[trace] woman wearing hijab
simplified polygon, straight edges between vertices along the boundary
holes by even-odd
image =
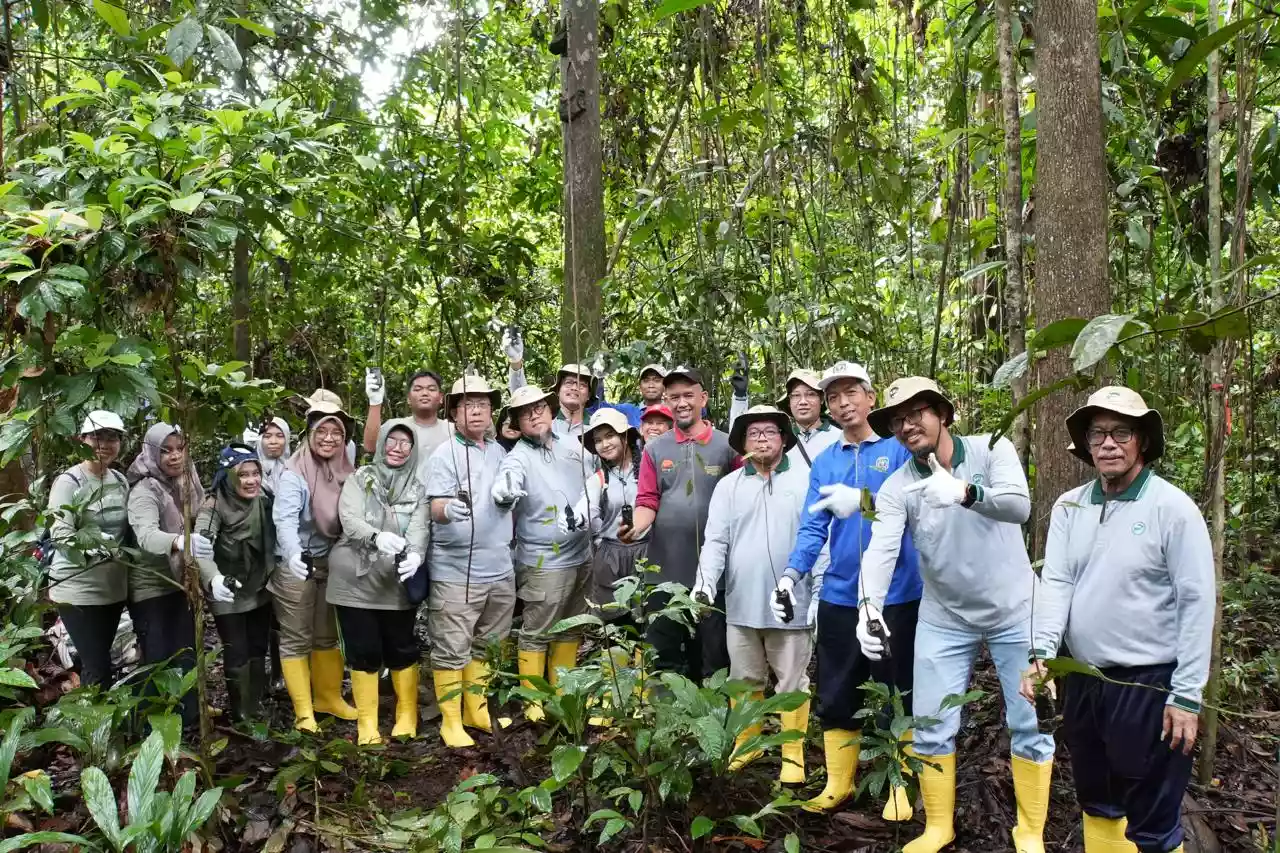
[[[419,654],[414,630],[416,607],[408,600],[403,582],[413,576],[422,562],[428,531],[424,490],[419,478],[415,432],[409,419],[395,419],[384,424],[378,433],[373,463],[359,469],[344,484],[339,505],[343,535],[331,553],[327,601],[335,606],[351,670],[352,690],[358,714],[358,745],[380,744],[377,715],[380,671],[389,668],[397,699],[396,720],[391,737],[416,737],[418,720]]]
[[[345,482],[354,469],[344,449],[354,425],[337,394],[320,388],[308,400],[305,436],[288,462],[275,495],[272,513],[276,531],[278,564],[268,584],[279,625],[282,669],[295,714],[295,729],[316,732],[315,713],[324,713],[350,720],[357,719],[356,709],[346,702],[341,694],[343,663],[333,609],[326,601],[330,551],[342,533],[338,502]]]
[[[212,543],[204,536],[187,530],[187,523],[194,522],[204,500],[204,491],[188,454],[187,440],[178,426],[158,422],[146,432],[141,450],[126,473],[130,486],[127,507],[128,520],[144,558],[130,567],[128,575],[129,608],[144,664],[156,664],[172,659],[184,672],[194,665],[194,626],[191,611],[181,585],[188,539],[191,556],[198,560],[213,557]],[[193,690],[183,701],[183,717],[188,724],[194,723],[198,711]]]
[[[291,440],[291,431],[287,421],[278,416],[265,423],[257,441],[257,454],[261,469],[263,488],[273,496],[278,493],[280,481],[287,466],[289,445]]]
[[[91,411],[81,427],[80,440],[91,449],[93,457],[69,468],[54,478],[47,505],[54,518],[49,530],[56,547],[51,563],[49,597],[54,603],[81,660],[80,680],[83,685],[110,686],[112,670],[110,652],[127,595],[127,566],[111,559],[110,548],[121,543],[127,530],[128,483],[125,476],[111,467],[120,453],[125,426],[119,416],[106,410]]]
[[[223,662],[231,714],[238,722],[257,718],[266,681],[265,663],[271,619],[270,596],[265,587],[274,565],[275,535],[271,515],[272,496],[265,490],[259,457],[248,445],[236,443],[222,449],[211,492],[196,522],[196,530],[213,542],[213,559],[199,561],[202,582],[209,591],[210,605],[223,646]]]

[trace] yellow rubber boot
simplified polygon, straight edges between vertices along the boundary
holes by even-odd
[[[891,822],[904,822],[911,821],[914,816],[914,809],[908,788],[904,785],[895,785],[890,788],[890,792],[882,813],[882,819]],[[904,777],[910,774],[909,767],[904,759],[900,763],[900,771]],[[913,733],[909,731],[902,736],[902,743],[910,743],[913,739]]]
[[[564,641],[554,641],[550,643],[547,655],[548,681],[553,688],[559,681],[559,669],[573,669],[576,665],[577,655],[582,641],[576,639]]]
[[[463,725],[487,732],[492,732],[492,721],[489,712],[487,690],[491,675],[489,666],[486,661],[473,659],[462,669],[464,686],[462,719]],[[499,718],[498,723],[503,729],[512,722],[507,718]]]
[[[615,647],[601,653],[602,665],[602,675],[610,691],[617,682],[616,677],[617,672],[626,667],[628,660],[625,650]],[[612,723],[612,719],[598,714],[589,718],[588,725],[595,727],[606,727]],[[614,701],[618,704],[622,704],[622,696],[616,696]],[[598,700],[592,700],[591,707],[599,706]]]
[[[354,671],[351,672],[353,697],[356,703],[357,716],[357,743],[361,746],[381,744],[382,740],[378,728],[379,674],[375,672]]]
[[[528,650],[519,650],[517,659],[519,675],[545,677],[547,652]],[[528,701],[525,705],[525,718],[533,722],[539,722],[545,719],[545,714],[540,702]],[[532,684],[526,681],[525,686],[532,689]]]
[[[318,730],[313,710],[310,666],[308,657],[281,658],[281,669],[289,695],[292,701],[295,715],[295,728],[301,731],[314,732]]]
[[[805,740],[803,736],[807,734],[810,714],[810,703],[807,699],[802,706],[794,711],[780,713],[782,732],[798,731],[803,735],[800,739],[783,744],[781,749],[782,757],[782,765],[779,779],[782,784],[795,785],[803,785],[806,779],[804,758]]]
[[[391,678],[397,699],[395,724],[391,733],[392,737],[416,738],[419,718],[418,711],[420,675],[420,667],[416,664],[403,669],[392,671]]]
[[[1086,813],[1083,817],[1083,839],[1085,853],[1137,853],[1137,846],[1126,837],[1127,819],[1123,817],[1113,819],[1092,816]],[[1173,853],[1181,853],[1181,846]]]
[[[1016,853],[1045,853],[1043,834],[1047,819],[1053,762],[1038,763],[1015,755],[1010,758],[1016,802],[1017,821],[1012,831],[1012,838]]]
[[[438,706],[441,713],[441,738],[448,747],[457,748],[474,746],[474,740],[464,731],[462,720],[462,702],[463,670],[433,670],[434,687]]]
[[[819,795],[803,804],[805,810],[819,813],[833,810],[848,798],[853,792],[857,764],[860,751],[860,730],[831,729],[824,731],[824,749],[827,772],[827,784]]]
[[[744,754],[740,750],[747,741],[762,734],[762,724],[758,722],[749,726],[736,737],[734,756],[728,767],[729,772],[736,772],[758,759],[763,753],[758,749]],[[759,702],[763,700],[763,692],[755,691],[750,695],[754,701]],[[737,703],[731,700],[731,704],[736,705]]]
[[[954,820],[956,777],[955,753],[945,755],[929,756],[916,756],[926,763],[920,774],[921,797],[926,815],[926,826],[923,834],[905,845],[903,853],[937,853],[955,839]]]
[[[339,649],[313,650],[311,654],[311,676],[315,712],[329,714],[341,719],[354,720],[358,718],[357,709],[345,701],[342,695],[342,684],[344,665],[343,657]]]

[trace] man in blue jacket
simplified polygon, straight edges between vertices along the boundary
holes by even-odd
[[[915,628],[922,588],[917,557],[908,532],[904,534],[897,566],[883,615],[891,637],[889,660],[870,662],[849,638],[855,633],[862,594],[860,579],[861,557],[871,538],[871,521],[857,513],[842,521],[824,508],[824,497],[834,483],[864,489],[873,497],[885,480],[912,455],[896,438],[879,438],[866,421],[876,399],[867,370],[857,363],[840,361],[825,371],[819,383],[831,414],[843,431],[841,437],[813,460],[805,509],[795,547],[777,590],[789,597],[800,577],[811,572],[824,545],[830,546],[830,561],[821,590],[817,621],[818,715],[824,729],[824,746],[828,778],[824,791],[804,806],[811,811],[832,811],[852,794],[860,747],[858,741],[863,720],[856,716],[864,704],[863,684],[872,678],[902,691],[906,714],[910,714]],[[884,811],[886,820],[910,820],[913,811],[905,789],[894,788]]]

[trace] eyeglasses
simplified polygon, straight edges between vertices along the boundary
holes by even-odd
[[[487,399],[465,399],[462,404],[465,411],[487,411],[491,410],[491,402]]]
[[[520,418],[538,416],[550,410],[546,401],[538,401],[522,409],[520,413]]]
[[[321,442],[338,442],[343,439],[344,433],[338,430],[326,429],[322,429],[315,433],[316,439]]]
[[[414,443],[413,440],[407,437],[397,437],[395,438],[388,438],[386,442],[386,446],[389,450],[391,448],[406,449],[411,449]]]
[[[760,428],[758,429],[750,429],[746,431],[746,438],[750,440],[759,439],[769,439],[778,437],[782,434],[778,428]]]
[[[793,402],[806,401],[811,401],[816,402],[821,400],[819,393],[809,389],[798,389],[788,394],[788,399]]]
[[[895,415],[890,420],[890,429],[894,432],[899,432],[906,424],[917,425],[921,423],[925,413],[931,410],[932,406],[927,404],[908,411],[901,415]]]
[[[1086,440],[1089,447],[1098,447],[1105,443],[1107,437],[1111,437],[1118,445],[1125,445],[1135,437],[1133,428],[1126,426],[1120,426],[1108,430],[1100,428],[1089,428],[1086,433]]]

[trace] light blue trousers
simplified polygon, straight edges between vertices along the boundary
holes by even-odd
[[[931,717],[940,721],[936,724],[915,729],[914,748],[919,755],[945,755],[955,752],[955,740],[961,721],[960,707],[940,708],[946,696],[963,694],[969,687],[973,667],[981,644],[985,643],[997,669],[1005,702],[1006,722],[1011,734],[1011,751],[1015,755],[1040,764],[1053,758],[1055,746],[1053,736],[1039,733],[1034,706],[1019,694],[1021,674],[1027,668],[1030,643],[1028,620],[1001,630],[987,632],[936,626],[922,620],[918,623],[914,649],[913,712],[918,717]]]

